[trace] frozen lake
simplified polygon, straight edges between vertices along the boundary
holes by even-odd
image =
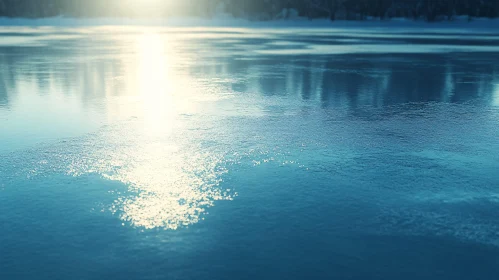
[[[0,29],[0,279],[410,279],[496,279],[499,274],[499,31],[436,29],[211,28],[105,27],[68,28],[56,27],[4,27]]]

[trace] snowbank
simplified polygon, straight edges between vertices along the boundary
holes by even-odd
[[[202,18],[151,18],[147,19],[129,18],[72,18],[60,17],[33,19],[21,18],[10,18],[0,17],[0,26],[62,26],[66,27],[77,26],[114,26],[118,25],[147,26],[193,27],[251,27],[255,28],[276,27],[283,28],[287,27],[322,28],[366,28],[370,27],[375,28],[441,28],[474,29],[487,29],[488,32],[497,31],[499,34],[499,19],[475,19],[470,22],[464,19],[459,19],[452,21],[433,22],[417,21],[402,19],[383,20],[383,21],[373,19],[362,21],[330,21],[326,19],[317,19],[311,20],[296,17],[291,20],[253,21],[245,19],[236,18],[226,15],[221,15],[210,19]]]

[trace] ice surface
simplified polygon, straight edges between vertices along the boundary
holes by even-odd
[[[116,278],[150,279],[156,277],[187,279],[301,278],[306,279],[312,270],[337,279],[495,279],[499,272],[498,211],[499,114],[497,33],[489,29],[479,34],[452,29],[430,30],[417,27],[402,35],[400,29],[378,28],[367,32],[358,26],[332,29],[307,27],[270,28],[93,26],[51,27],[1,27],[0,67],[0,279],[37,278],[42,270],[51,279],[87,279],[94,275]]]

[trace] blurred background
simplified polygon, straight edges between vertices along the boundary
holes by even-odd
[[[191,16],[211,17],[222,14],[258,20],[282,19],[300,16],[311,18],[328,18],[332,20],[355,20],[401,18],[432,21],[447,20],[454,20],[460,18],[471,19],[479,17],[484,18],[494,18],[499,16],[499,1],[495,0],[185,0],[181,1],[173,0],[45,0],[0,0],[0,17],[52,17],[56,16],[79,17],[168,17]]]

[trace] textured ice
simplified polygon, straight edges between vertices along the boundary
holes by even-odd
[[[138,279],[167,278],[190,279],[267,278],[310,278],[309,271],[319,271],[338,279],[495,279],[498,272],[499,149],[498,56],[494,31],[464,34],[444,28],[436,33],[415,27],[401,38],[399,29],[372,29],[376,39],[363,37],[366,31],[316,28],[264,28],[82,27],[66,28],[2,27],[2,38],[17,35],[37,38],[0,47],[0,168],[0,279],[38,278],[40,270],[52,279],[86,279],[91,275]],[[430,40],[420,41],[425,31],[433,34]],[[269,275],[269,266],[277,272]]]

